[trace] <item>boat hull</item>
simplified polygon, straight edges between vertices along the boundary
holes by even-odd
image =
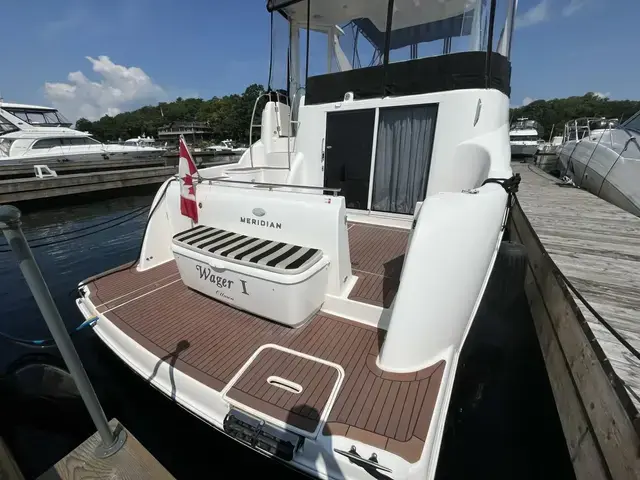
[[[131,161],[152,159],[161,157],[164,151],[157,149],[150,150],[126,151],[117,151],[101,150],[97,152],[87,152],[34,156],[34,155],[14,157],[6,157],[0,158],[0,169],[2,165],[46,165],[51,166],[62,163],[83,162],[87,162],[109,160]]]
[[[536,154],[538,147],[537,143],[533,143],[529,144],[521,142],[511,142],[511,152],[512,156],[533,156]]]
[[[570,177],[576,185],[625,210],[640,217],[640,158],[630,157],[636,153],[633,148],[628,149],[621,153],[624,147],[606,142],[589,139],[583,139],[577,143],[573,141],[567,142],[559,148],[559,158],[562,166],[560,174]]]

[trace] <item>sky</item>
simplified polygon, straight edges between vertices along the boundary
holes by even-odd
[[[267,84],[269,61],[269,17],[263,0],[91,0],[0,0],[0,11],[4,20],[0,53],[0,95],[6,101],[54,105],[73,121],[82,116],[91,119],[181,97],[210,97],[242,92],[251,83]],[[512,106],[519,106],[537,99],[561,98],[593,91],[613,99],[640,99],[639,82],[640,64],[637,60],[637,20],[640,16],[640,0],[520,0],[512,50]],[[281,53],[285,31],[278,24],[277,34]]]

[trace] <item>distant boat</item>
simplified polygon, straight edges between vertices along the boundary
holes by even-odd
[[[578,186],[640,217],[640,111],[620,125],[616,119],[584,117],[568,122],[564,130],[564,141],[559,150],[559,157],[562,164],[561,174],[568,176]]]
[[[157,146],[156,140],[152,137],[144,136],[140,136],[126,140],[122,145],[129,146],[147,147],[156,148],[162,148]]]
[[[244,153],[247,149],[246,147],[241,147],[235,146],[235,144],[232,140],[229,139],[221,141],[220,144],[216,144],[206,147],[206,150],[213,151],[216,153],[214,154],[227,155],[240,154]]]
[[[0,164],[53,164],[63,162],[88,161],[99,161],[109,159],[144,159],[156,157],[163,153],[163,149],[150,146],[132,145],[104,144],[95,139],[87,132],[82,132],[71,128],[71,123],[55,108],[31,105],[0,102]]]
[[[539,147],[539,124],[534,120],[530,120],[527,118],[520,118],[512,124],[509,134],[510,140],[511,152],[513,156],[531,156],[535,155]]]

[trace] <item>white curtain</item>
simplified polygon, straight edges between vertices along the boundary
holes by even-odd
[[[372,210],[395,213],[412,214],[417,202],[423,200],[425,196],[437,113],[437,105],[429,105],[401,107],[380,108],[375,163],[372,202]]]

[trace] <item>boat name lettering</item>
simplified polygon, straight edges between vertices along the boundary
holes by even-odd
[[[282,227],[281,223],[276,223],[271,221],[265,220],[261,220],[244,217],[240,217],[240,221],[247,224],[276,229],[281,229]]]
[[[208,281],[214,284],[220,288],[226,288],[230,289],[235,281],[230,280],[218,275],[213,274],[211,268],[200,265],[196,265],[196,269],[197,269],[201,279]]]

